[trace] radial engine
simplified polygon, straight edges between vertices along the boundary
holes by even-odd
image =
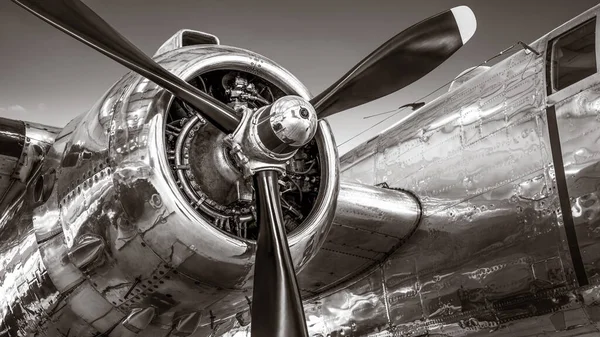
[[[253,265],[258,231],[252,180],[237,165],[227,136],[209,123],[195,110],[146,78],[130,72],[115,84],[87,113],[69,123],[57,137],[49,152],[36,184],[34,226],[51,279],[64,291],[73,291],[73,287],[94,289],[81,290],[81,300],[106,307],[106,312],[136,308],[144,301],[156,301],[155,308],[179,306],[184,313],[220,301],[222,309],[247,306],[247,297],[251,296]],[[156,57],[159,64],[203,91],[229,105],[241,114],[246,110],[257,110],[288,94],[310,99],[310,93],[294,76],[270,60],[246,50],[214,44],[196,45],[170,50],[170,44],[185,43],[188,31],[182,31],[163,46]],[[315,255],[327,234],[333,219],[339,187],[338,160],[331,131],[326,121],[320,121],[314,140],[300,149],[286,162],[286,172],[279,181],[284,221],[294,265],[299,270]],[[112,323],[110,313],[94,323],[99,325]],[[223,317],[232,313],[214,310],[212,316]]]
[[[209,334],[217,331],[220,325],[250,310],[258,232],[255,191],[252,182],[252,165],[240,166],[239,142],[215,127],[198,111],[149,80],[135,73],[129,73],[114,84],[88,112],[71,121],[64,129],[46,132],[56,140],[45,141],[43,158],[27,169],[31,182],[21,198],[16,198],[0,224],[2,238],[10,229],[10,250],[0,247],[3,258],[12,261],[4,268],[17,278],[40,285],[7,293],[6,305],[25,307],[32,312],[43,309],[49,315],[35,314],[36,319],[51,318],[38,324],[40,332],[67,326],[78,336],[122,330],[151,336],[163,334],[147,329],[175,329],[178,336],[188,336],[202,326]],[[315,256],[325,241],[334,220],[350,226],[355,222],[393,226],[404,220],[409,230],[417,224],[420,212],[411,196],[402,195],[411,212],[394,206],[395,199],[378,187],[343,185],[340,191],[338,156],[330,127],[325,120],[311,120],[300,108],[299,115],[307,119],[306,126],[316,128],[314,138],[287,157],[278,184],[286,234],[294,267],[299,272]],[[311,99],[308,90],[290,73],[267,58],[246,50],[221,45],[215,36],[183,29],[165,43],[155,55],[155,60],[169,71],[232,108],[240,116],[260,116],[260,110],[298,96],[300,101]],[[17,325],[30,326],[25,311],[18,315],[13,312],[0,312],[5,319],[11,315],[17,319],[6,321],[8,331],[21,330]],[[3,276],[4,287],[12,287],[7,275]],[[381,207],[360,206],[356,200]],[[261,121],[245,120],[258,128]],[[33,292],[37,301],[24,299]],[[17,140],[32,136],[23,132]],[[248,151],[254,145],[240,144]]]

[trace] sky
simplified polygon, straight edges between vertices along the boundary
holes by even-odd
[[[369,139],[409,113],[402,112],[350,141],[345,142],[386,117],[364,119],[365,116],[387,111],[425,96],[470,67],[478,64],[518,41],[532,42],[551,30],[597,4],[598,0],[387,0],[351,1],[345,0],[259,1],[237,0],[85,0],[87,5],[147,54],[152,55],[161,44],[177,31],[183,28],[204,31],[218,36],[222,44],[249,49],[275,61],[296,75],[314,95],[322,91],[373,50],[400,31],[428,17],[459,5],[468,5],[477,17],[478,29],[471,41],[435,70],[415,83],[389,96],[328,118],[333,130],[341,154]],[[59,127],[90,108],[110,86],[126,73],[127,69],[38,19],[10,1],[2,0],[0,6],[0,116],[36,122]]]

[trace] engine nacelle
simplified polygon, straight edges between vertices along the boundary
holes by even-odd
[[[256,248],[252,188],[237,171],[222,143],[224,136],[186,105],[174,99],[170,93],[135,73],[129,73],[114,85],[89,112],[69,123],[61,133],[49,153],[40,180],[40,187],[51,192],[38,201],[34,214],[36,234],[50,277],[60,292],[70,294],[72,307],[88,322],[100,331],[106,331],[129,315],[136,314],[157,317],[166,312],[175,313],[173,317],[165,318],[165,325],[202,317],[200,324],[209,324],[247,309],[251,295],[254,258]],[[310,93],[295,77],[278,65],[262,56],[242,49],[217,45],[198,45],[167,51],[157,57],[157,61],[168,70],[234,107],[256,108],[284,95],[298,95],[309,100]],[[280,180],[290,250],[296,270],[300,270],[319,250],[330,228],[336,207],[339,184],[337,152],[328,122],[320,121],[315,141],[304,148],[288,163],[288,174]],[[143,308],[155,308],[151,315]]]

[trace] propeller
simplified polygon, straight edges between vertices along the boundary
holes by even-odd
[[[473,36],[476,28],[476,21],[472,11],[467,6],[459,6],[434,16],[408,28],[385,43],[360,62],[331,86],[308,102],[297,97],[289,98],[281,102],[279,110],[275,109],[277,102],[259,113],[269,112],[255,131],[260,139],[267,148],[278,151],[292,151],[310,141],[316,132],[316,120],[368,102],[392,93],[412,83],[436,68],[461,47]],[[260,228],[256,258],[252,310],[252,336],[308,336],[300,292],[286,237],[279,195],[278,179],[279,171],[267,168],[253,172],[253,181],[257,197],[257,222]],[[121,35],[79,0],[12,0],[19,5],[53,26],[154,82],[203,113],[209,121],[224,132],[229,133],[237,132],[241,120],[230,107],[199,90],[160,66]],[[273,116],[286,118],[291,121],[284,132],[269,123]],[[298,106],[302,107],[297,115],[292,108]]]

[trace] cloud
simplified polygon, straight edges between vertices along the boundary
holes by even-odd
[[[40,103],[33,109],[27,109],[21,105],[17,104],[15,104],[3,107],[0,107],[0,113],[7,114],[17,114],[21,113],[38,112],[43,112],[47,111],[47,105],[44,103]]]
[[[0,117],[17,120],[32,120],[34,121],[39,118],[39,116],[47,111],[47,107],[45,103],[40,103],[30,109],[23,106],[19,104],[14,104],[10,105],[0,106]]]
[[[26,110],[23,106],[19,105],[12,105],[7,108],[7,111],[12,112],[26,112]]]
[[[12,106],[4,107],[0,107],[0,112],[7,113],[23,113],[27,111],[23,106],[19,105],[10,105]]]

